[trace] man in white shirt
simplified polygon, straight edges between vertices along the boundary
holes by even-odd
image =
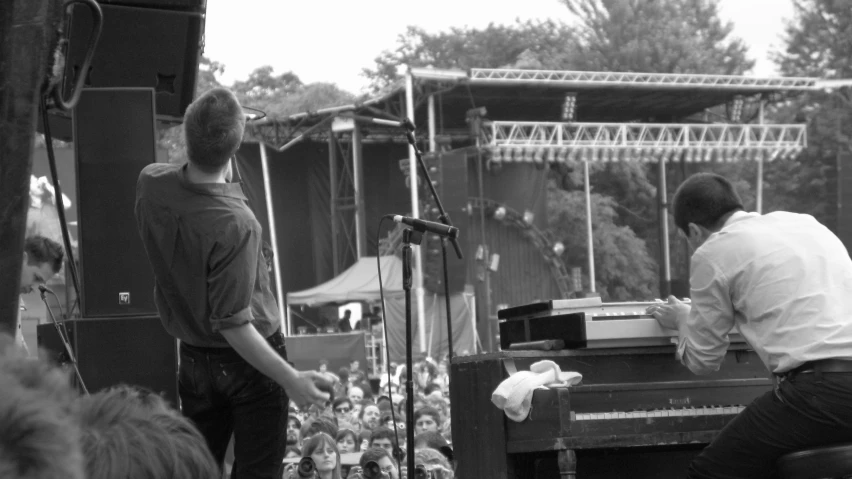
[[[735,327],[778,380],[776,389],[758,398],[739,414],[690,465],[688,478],[757,478],[773,476],[777,459],[790,451],[852,440],[852,261],[840,240],[811,216],[777,211],[764,215],[743,212],[742,202],[729,181],[715,174],[699,173],[686,180],[677,191],[673,200],[674,220],[693,250],[691,265],[691,306],[670,296],[668,303],[647,308],[663,327],[679,330],[677,357],[695,374],[705,374],[718,370],[729,344],[728,335]]]

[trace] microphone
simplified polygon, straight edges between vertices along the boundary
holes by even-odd
[[[429,232],[434,234],[452,239],[457,239],[459,232],[458,228],[445,225],[441,223],[434,222],[398,215],[393,215],[393,221],[397,223],[403,223],[416,229],[414,230]]]
[[[40,291],[42,296],[48,292],[52,293],[54,293],[43,284],[39,284],[38,287],[39,291]]]

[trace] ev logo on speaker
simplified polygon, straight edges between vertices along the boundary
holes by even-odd
[[[119,304],[122,305],[129,305],[130,303],[130,293],[128,292],[120,292],[119,295]]]

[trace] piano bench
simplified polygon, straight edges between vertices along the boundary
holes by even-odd
[[[852,477],[852,444],[847,444],[819,447],[789,453],[781,457],[777,463],[779,476],[783,479],[819,479]]]

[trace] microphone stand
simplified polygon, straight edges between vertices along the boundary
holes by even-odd
[[[346,113],[345,117],[381,125],[401,127],[405,129],[407,141],[412,147],[421,172],[439,211],[439,221],[448,226],[453,226],[449,217],[433,184],[427,168],[422,157],[422,153],[418,147],[414,135],[415,127],[408,118],[398,121],[367,117]],[[446,237],[441,237],[441,244],[445,300],[448,340],[448,360],[452,360],[454,353],[452,331],[452,321],[448,279]],[[457,239],[453,236],[450,240],[459,260],[463,259],[463,255]]]
[[[413,368],[411,300],[412,278],[413,280],[412,267],[411,244],[421,244],[423,232],[415,227],[415,231],[407,228],[403,230],[403,246],[402,250],[403,270],[403,277],[402,282],[405,295],[405,323],[406,345],[406,415],[406,462],[408,474],[413,474],[415,469],[414,452],[414,391],[413,387],[414,373]]]
[[[70,361],[75,372],[76,378],[81,388],[85,394],[89,394],[79,370],[76,358],[70,345],[70,341],[66,333],[63,333],[62,329],[56,319],[46,299],[45,293],[49,289],[40,287],[40,296],[53,323],[59,337],[63,344],[66,353]]]

